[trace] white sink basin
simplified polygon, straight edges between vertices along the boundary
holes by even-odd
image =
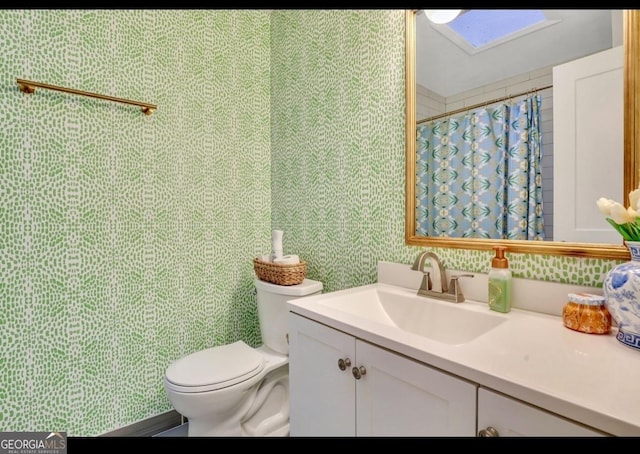
[[[422,296],[406,289],[380,286],[366,286],[334,293],[327,293],[317,297],[317,304],[366,319],[373,322],[399,328],[404,331],[447,344],[464,344],[493,329],[509,319],[502,314],[491,312],[486,304],[470,302],[455,303]]]

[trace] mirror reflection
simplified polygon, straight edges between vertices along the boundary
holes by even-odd
[[[621,240],[602,218],[594,202],[604,194],[617,201],[637,185],[635,133],[638,120],[635,114],[638,13],[634,10],[541,10],[545,19],[520,32],[509,31],[506,39],[481,36],[480,42],[465,44],[450,24],[465,17],[475,21],[472,10],[463,11],[452,23],[436,24],[415,10],[407,12],[407,87],[406,244],[487,250],[496,244],[506,244],[511,252],[615,258],[629,258]],[[570,35],[562,35],[563,26],[571,28]],[[553,30],[552,38],[542,38]],[[528,47],[518,47],[528,40]],[[606,76],[593,78],[593,73]]]
[[[415,17],[416,154],[415,175],[415,236],[431,237],[608,243],[620,244],[620,238],[599,213],[594,201],[601,197],[623,200],[623,37],[622,10],[464,10],[451,21],[443,24],[430,21],[428,12],[418,11]]]

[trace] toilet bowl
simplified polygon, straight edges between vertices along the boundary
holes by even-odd
[[[254,348],[241,341],[197,351],[172,362],[167,369],[164,378],[164,386],[168,397],[177,412],[188,418],[188,436],[289,436],[289,397],[287,300],[317,294],[322,291],[322,283],[308,279],[297,285],[283,286],[261,281],[256,278],[254,282],[256,290],[262,345]]]

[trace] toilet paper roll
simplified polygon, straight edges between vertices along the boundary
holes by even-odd
[[[296,255],[291,254],[293,255],[285,255],[279,258],[273,259],[273,263],[277,264],[286,265],[299,264],[300,262],[299,257],[300,256]]]
[[[275,259],[283,257],[283,230],[272,230],[272,258]]]
[[[272,256],[270,255],[261,255],[263,256],[259,257],[263,262],[269,262],[269,264],[272,260]]]

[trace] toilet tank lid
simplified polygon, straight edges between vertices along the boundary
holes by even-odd
[[[322,291],[323,285],[321,282],[305,278],[300,284],[291,285],[289,286],[279,285],[260,280],[256,276],[255,281],[255,285],[257,289],[277,294],[297,296],[305,296]]]

